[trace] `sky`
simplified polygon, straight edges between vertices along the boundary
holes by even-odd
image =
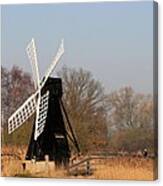
[[[11,5],[3,5],[1,9],[1,27],[1,41],[2,65],[9,69],[14,65],[17,65],[24,70],[30,73],[32,72],[31,67],[26,54],[25,49],[33,36],[36,43],[39,67],[41,76],[43,76],[56,53],[59,45],[62,38],[64,38],[65,49],[65,53],[56,69],[57,72],[64,66],[75,68],[77,69],[81,67],[86,70],[90,71],[95,79],[101,81],[104,86],[106,91],[111,91],[116,90],[124,86],[131,86],[137,92],[152,94],[153,90],[153,5],[152,1],[140,2],[116,2],[94,3],[72,3],[68,4],[64,3],[59,4]]]

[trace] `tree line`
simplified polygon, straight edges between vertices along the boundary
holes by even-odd
[[[102,83],[95,79],[91,73],[91,72],[81,69],[83,68],[77,69],[64,67],[58,72],[58,76],[62,78],[63,86],[63,101],[71,122],[81,148],[83,152],[112,151],[116,152],[122,150],[130,152],[141,150],[147,147],[152,153],[154,150],[155,139],[154,130],[155,123],[153,113],[153,99],[152,95],[136,93],[130,86],[123,87],[118,90],[112,92],[106,93]],[[7,129],[7,120],[12,113],[34,92],[34,85],[31,76],[15,65],[9,70],[1,66],[1,103],[2,143],[5,144],[28,144],[31,133],[34,117],[30,118],[23,126],[12,134],[8,136]]]

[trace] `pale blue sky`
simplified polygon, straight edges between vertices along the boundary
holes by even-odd
[[[33,36],[35,38],[38,52],[39,65],[42,76],[55,54],[61,39],[64,38],[65,44],[65,53],[61,61],[56,70],[58,70],[64,65],[77,68],[81,67],[92,72],[95,78],[101,81],[104,85],[107,91],[117,89],[125,85],[130,85],[138,92],[152,93],[153,89],[153,5],[152,1],[147,2],[127,2],[123,3],[117,2],[100,3],[57,4],[31,5],[8,5],[2,7],[2,65],[10,69],[14,63],[30,73],[31,69],[25,50],[26,46]]]

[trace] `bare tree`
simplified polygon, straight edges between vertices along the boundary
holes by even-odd
[[[9,73],[6,68],[2,67],[1,68],[1,106],[2,122],[2,128],[3,126],[6,121],[8,117],[9,111],[9,98],[8,100],[9,96]]]
[[[117,128],[132,128],[152,126],[153,118],[153,104],[152,97],[147,95],[148,96],[141,94],[136,94],[131,87],[124,87],[119,90],[112,93],[108,96],[108,104],[110,108],[109,117],[110,124],[116,127]]]
[[[61,78],[62,76],[64,92],[63,99],[64,103],[76,132],[81,146],[86,150],[87,148],[94,149],[104,145],[107,141],[107,111],[105,105],[105,99],[104,90],[100,82],[96,80],[92,77],[91,73],[82,69],[77,70],[64,67],[58,74]]]
[[[139,94],[135,93],[131,87],[124,87],[117,91],[112,92],[108,97],[108,104],[110,108],[108,120],[108,123],[110,127],[110,137],[109,144],[111,149],[118,150],[135,151],[146,148],[150,149],[152,152],[154,149],[154,130],[153,125],[154,127],[153,112],[153,101],[152,96],[148,95]]]
[[[137,126],[139,126],[141,128],[151,129],[154,130],[154,124],[155,126],[154,119],[154,114],[153,101],[152,96],[148,95],[149,96],[141,96],[143,97],[142,100],[137,109]]]

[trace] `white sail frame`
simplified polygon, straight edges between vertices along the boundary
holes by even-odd
[[[48,90],[45,95],[41,95],[41,90],[45,84],[48,78],[52,72],[55,68],[57,64],[64,52],[64,43],[62,38],[61,43],[57,53],[54,59],[47,70],[41,82],[40,81],[38,64],[37,59],[36,48],[34,39],[32,38],[31,42],[28,45],[26,49],[32,68],[34,84],[35,86],[36,92],[29,97],[23,104],[23,105],[18,108],[11,116],[8,120],[8,133],[10,134],[18,128],[36,111],[35,129],[34,136],[34,140],[36,140],[43,131],[45,125],[47,113],[48,111],[48,105],[49,94]],[[32,107],[29,106],[33,105],[32,106]],[[42,108],[39,107],[43,106],[42,107]]]

